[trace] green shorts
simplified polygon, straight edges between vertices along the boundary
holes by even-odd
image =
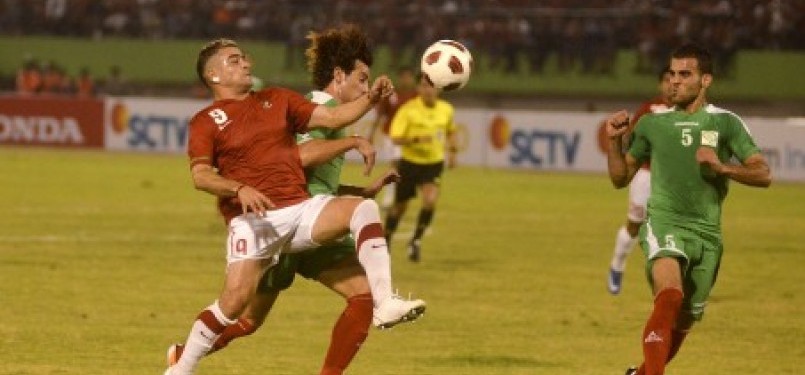
[[[355,254],[355,245],[354,240],[350,237],[347,238],[337,243],[326,245],[302,252],[281,255],[277,264],[266,271],[258,286],[258,291],[262,292],[271,291],[281,291],[287,289],[292,285],[294,278],[297,273],[308,279],[316,279],[321,272],[346,258]]]
[[[702,319],[707,300],[717,278],[723,247],[720,235],[695,231],[672,224],[654,221],[650,217],[647,222],[642,225],[639,234],[641,246],[646,257],[646,273],[649,283],[653,286],[652,269],[654,261],[659,258],[670,257],[678,259],[682,270],[683,289],[684,295],[682,311],[697,321]]]

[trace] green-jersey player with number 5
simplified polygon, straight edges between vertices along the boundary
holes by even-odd
[[[708,296],[716,280],[723,248],[720,222],[722,204],[727,194],[729,180],[756,187],[768,187],[772,181],[768,164],[753,140],[745,123],[736,114],[707,103],[706,92],[713,82],[712,59],[708,51],[690,43],[675,50],[669,59],[672,90],[671,101],[674,107],[669,110],[643,116],[635,127],[631,144],[627,152],[623,154],[621,135],[626,131],[629,117],[625,111],[616,112],[607,121],[607,134],[611,140],[608,158],[609,175],[616,188],[626,187],[643,161],[651,161],[651,191],[648,206],[648,218],[639,231],[640,242],[647,259],[646,272],[654,294],[654,308],[645,326],[642,337],[644,361],[640,367],[627,369],[627,375],[663,375],[666,364],[675,356],[692,325],[702,317]],[[731,158],[740,163],[730,163]]]

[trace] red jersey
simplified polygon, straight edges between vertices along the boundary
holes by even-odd
[[[669,107],[665,100],[659,96],[652,99],[641,104],[633,116],[629,125],[629,132],[632,132],[638,121],[642,116],[648,113],[655,113],[668,109]],[[651,163],[647,161],[640,167],[643,168],[649,169]]]
[[[252,92],[243,100],[219,100],[197,113],[190,121],[189,128],[188,154],[191,161],[191,168],[196,164],[208,164],[216,168],[221,176],[251,186],[267,196],[279,208],[295,204],[310,198],[306,188],[306,182],[294,134],[306,132],[309,119],[317,105],[307,100],[300,94],[284,88],[269,88],[258,92]],[[219,197],[218,206],[227,223],[234,217],[242,213],[241,203],[235,197]]]
[[[405,102],[418,95],[416,90],[409,90],[407,91],[397,91],[393,94],[378,103],[376,109],[379,115],[385,116],[386,120],[383,126],[383,133],[388,135],[390,130],[390,126],[396,112]]]

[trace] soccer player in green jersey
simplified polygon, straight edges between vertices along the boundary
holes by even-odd
[[[623,153],[621,137],[627,129],[629,114],[621,110],[607,119],[607,134],[610,140],[608,159],[609,175],[614,186],[618,188],[626,187],[643,162],[651,160],[651,187],[647,220],[640,228],[640,242],[647,259],[646,272],[654,293],[654,308],[643,330],[642,341],[644,361],[640,367],[627,369],[627,375],[662,375],[667,363],[674,357],[694,322],[702,318],[708,296],[716,280],[723,248],[720,221],[722,203],[727,194],[729,180],[756,187],[768,187],[772,181],[768,163],[755,143],[742,119],[735,114],[707,103],[706,93],[713,81],[711,56],[709,52],[693,44],[687,44],[675,50],[670,59],[673,109],[643,116],[636,125],[628,152]],[[731,158],[737,159],[740,163],[730,163]]]
[[[424,312],[426,306],[423,300],[405,300],[395,294],[390,297],[391,301],[380,300],[372,294],[368,278],[355,250],[355,239],[349,237],[302,252],[281,254],[276,265],[266,271],[260,282],[256,296],[235,324],[228,326],[214,344],[211,353],[224,348],[232,340],[252,334],[262,325],[280,293],[291,286],[296,274],[315,280],[342,296],[347,302],[333,329],[329,348],[320,375],[341,375],[355,356],[366,337],[371,324],[384,328],[415,320]],[[357,100],[368,92],[372,56],[366,35],[357,26],[348,25],[308,35],[312,45],[306,52],[308,67],[316,90],[305,96],[316,104],[332,107]],[[306,133],[297,135],[299,154],[304,169],[309,195],[352,195],[372,199],[387,183],[396,181],[400,176],[394,171],[388,172],[365,188],[340,184],[340,175],[344,159],[343,152],[356,148],[367,160],[367,175],[374,163],[374,149],[366,138],[347,136],[345,129],[312,128]],[[182,356],[183,346],[174,345],[168,359],[170,366]]]

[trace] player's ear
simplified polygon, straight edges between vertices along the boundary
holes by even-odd
[[[206,76],[208,80],[212,83],[220,83],[220,77],[216,74],[214,70],[210,68],[209,67],[206,71]]]
[[[344,71],[339,67],[335,67],[333,71],[333,77],[335,81],[336,85],[340,85],[344,83],[346,76]]]
[[[710,88],[708,87],[712,84],[713,78],[712,74],[703,74],[701,80],[701,84],[703,88]]]

